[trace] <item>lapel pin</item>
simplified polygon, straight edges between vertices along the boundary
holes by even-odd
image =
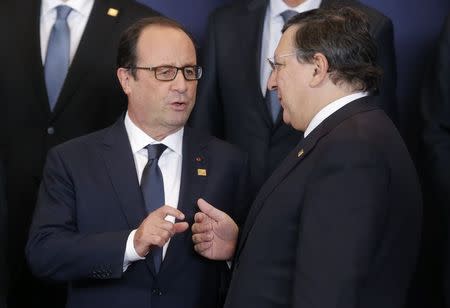
[[[113,8],[109,8],[107,12],[107,15],[114,17],[118,17],[117,16],[119,12],[117,9]]]
[[[298,153],[298,157],[300,157],[304,154],[304,150],[302,148]]]
[[[201,168],[197,169],[197,172],[198,176],[207,176],[207,174],[206,169],[202,169]]]
[[[197,162],[202,162],[202,157],[196,157],[195,160]]]

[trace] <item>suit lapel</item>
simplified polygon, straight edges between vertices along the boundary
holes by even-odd
[[[243,229],[241,233],[236,254],[236,258],[238,258],[257,217],[261,210],[265,206],[265,201],[273,191],[289,174],[296,166],[306,159],[309,154],[318,142],[338,125],[342,122],[358,113],[379,109],[371,97],[363,97],[352,102],[346,105],[327,118],[315,129],[311,133],[307,138],[302,139],[296,147],[289,154],[286,158],[263,185],[255,199],[252,205]]]
[[[268,179],[261,188],[254,201],[251,207],[244,226],[239,238],[238,248],[235,256],[238,257],[242,249],[258,215],[265,203],[264,203],[266,199],[271,193],[282,181],[290,172],[293,169],[304,159],[315,144],[315,141],[309,139],[302,139],[298,145],[293,149],[281,164]]]
[[[181,176],[178,209],[185,214],[187,223],[192,226],[194,214],[198,211],[197,200],[202,194],[207,183],[208,178],[199,174],[199,169],[204,169],[208,173],[208,160],[207,145],[210,137],[204,135],[198,134],[195,130],[185,127],[183,139],[183,143],[182,172]],[[183,260],[180,256],[193,251],[190,230],[176,235],[170,241],[165,257],[161,266],[160,273],[165,273],[168,271],[175,271],[183,265]]]
[[[272,127],[273,125],[269,111],[265,103],[264,97],[261,92],[260,86],[261,66],[261,52],[263,36],[264,23],[268,1],[264,0],[251,0],[247,6],[247,11],[243,19],[243,25],[240,27],[241,31],[248,31],[241,36],[249,40],[248,46],[255,46],[255,49],[249,57],[255,59],[253,63],[249,62],[253,66],[250,71],[253,71],[252,75],[255,79],[255,83],[258,95],[253,101],[256,103],[256,107],[259,111],[268,126]]]
[[[144,202],[137,177],[134,159],[129,141],[124,124],[123,117],[120,118],[109,130],[106,135],[103,142],[103,155],[107,171],[109,175],[113,187],[120,202],[123,213],[127,220],[130,229],[136,229],[147,215]],[[151,254],[149,254],[145,261],[151,273],[155,276],[156,272]]]
[[[36,101],[40,102],[39,103],[39,107],[43,113],[47,115],[47,119],[50,115],[50,111],[47,94],[45,82],[44,71],[44,67],[42,61],[40,41],[40,21],[41,1],[37,0],[35,1],[31,1],[31,17],[29,23],[27,23],[30,27],[31,32],[29,36],[31,45],[31,48],[29,48],[30,55],[29,60],[30,58],[31,79],[34,85]],[[27,31],[26,29],[23,30]]]
[[[106,167],[108,173],[113,187],[121,204],[123,212],[131,229],[137,228],[146,216],[145,207],[138,181],[134,159],[123,121],[122,116],[114,125],[110,127],[103,141],[103,155]]]
[[[105,40],[109,39],[112,33],[114,33],[117,20],[120,16],[112,17],[107,14],[111,1],[107,0],[99,1],[95,1],[85,29],[63,85],[60,95],[51,118],[55,118],[65,107],[69,103],[71,98],[80,86],[79,84],[85,79],[87,74],[96,68],[98,62],[101,61],[103,53],[112,51],[105,51],[106,45]]]

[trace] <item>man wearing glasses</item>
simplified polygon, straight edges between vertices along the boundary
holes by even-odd
[[[41,278],[70,282],[67,307],[115,307],[193,307],[217,307],[223,298],[224,280],[229,269],[224,261],[209,261],[195,253],[188,226],[192,223],[198,197],[214,203],[240,223],[245,217],[245,185],[247,174],[246,158],[236,149],[226,143],[184,126],[194,105],[197,84],[202,75],[202,68],[197,65],[195,48],[192,39],[180,25],[164,17],[154,17],[141,20],[128,29],[122,36],[119,46],[117,62],[117,75],[124,92],[128,97],[128,111],[113,126],[56,147],[49,153],[27,247],[27,258],[34,273]]]
[[[189,121],[192,127],[200,128],[226,141],[236,145],[249,154],[250,180],[254,192],[258,191],[264,182],[287,155],[302,137],[302,133],[293,129],[282,121],[282,110],[275,91],[267,90],[267,83],[270,73],[270,67],[265,59],[272,56],[281,36],[282,25],[294,14],[317,8],[332,8],[348,6],[360,9],[367,15],[371,26],[371,33],[376,40],[379,47],[377,62],[384,71],[379,103],[388,114],[395,118],[396,111],[395,94],[396,75],[395,68],[395,54],[393,46],[393,26],[391,20],[379,12],[357,1],[350,0],[242,0],[219,9],[211,15],[206,43],[202,56],[205,69],[204,77],[199,87],[197,103]]]
[[[421,219],[421,197],[419,181],[413,164],[406,147],[394,125],[369,92],[379,83],[380,69],[375,65],[376,45],[368,30],[369,26],[361,12],[349,7],[336,10],[317,9],[296,15],[284,27],[282,36],[271,63],[273,69],[268,84],[270,89],[277,89],[283,109],[283,120],[296,130],[305,132],[304,137],[264,184],[256,197],[237,241],[237,227],[227,215],[203,201],[198,202],[203,213],[196,214],[193,227],[195,247],[199,253],[214,260],[233,258],[234,270],[225,304],[226,308],[268,307],[335,308],[401,308],[405,306],[406,295],[415,266],[419,248]]]

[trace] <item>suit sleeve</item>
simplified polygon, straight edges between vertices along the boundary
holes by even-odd
[[[199,83],[197,99],[196,104],[189,120],[189,125],[202,130],[222,140],[224,136],[224,128],[223,109],[219,91],[219,86],[216,47],[216,30],[214,14],[210,16],[205,50],[201,55],[201,64],[203,67],[203,76]]]
[[[362,281],[371,269],[371,264],[382,235],[388,204],[388,169],[382,158],[362,144],[345,144],[341,143],[324,149],[325,154],[320,158],[320,167],[316,168],[306,190],[303,211],[299,225],[299,236],[297,245],[295,270],[293,285],[293,307],[319,307],[354,308],[359,307],[358,299]]]
[[[233,218],[238,225],[241,230],[244,224],[247,217],[251,202],[252,195],[249,188],[249,168],[247,155],[243,162],[239,177],[237,182],[236,193],[236,200],[235,205],[233,209]]]
[[[52,149],[49,153],[39,193],[37,205],[34,216],[26,249],[26,256],[32,272],[38,277],[58,281],[69,281],[90,278],[99,279],[118,278],[122,275],[124,254],[127,240],[130,230],[97,233],[93,234],[78,232],[77,227],[76,190],[71,179],[70,173],[58,152]]]
[[[377,46],[377,65],[383,70],[383,74],[378,95],[380,107],[387,113],[394,123],[398,124],[398,109],[396,93],[397,79],[396,58],[395,54],[393,22],[389,19],[385,18],[378,23],[373,30],[374,36]]]

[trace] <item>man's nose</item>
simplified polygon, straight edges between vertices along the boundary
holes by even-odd
[[[270,73],[267,85],[268,90],[275,90],[277,89],[276,76],[276,70],[272,70],[272,72]]]
[[[187,89],[187,82],[188,82],[185,78],[182,70],[178,70],[174,80],[172,82],[172,89],[177,91],[180,92],[185,92]]]

